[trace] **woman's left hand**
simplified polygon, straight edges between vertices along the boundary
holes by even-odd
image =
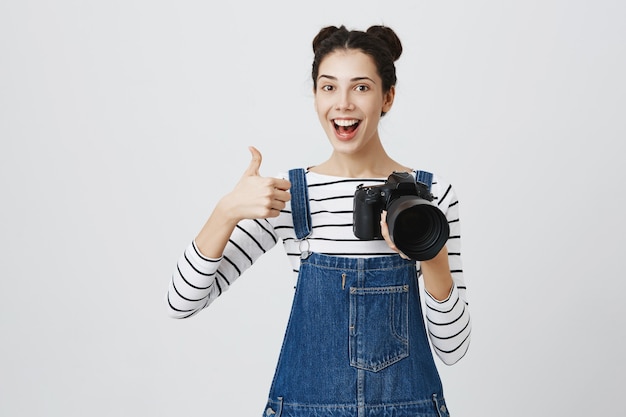
[[[396,251],[400,256],[404,259],[410,260],[410,258],[399,250],[395,244],[392,240],[389,234],[389,230],[386,221],[387,211],[383,211],[381,215],[381,219],[380,223],[381,229],[381,234],[384,239],[392,250]]]
[[[438,254],[433,258],[427,261],[421,261],[420,263],[424,279],[424,284],[426,289],[432,297],[438,300],[445,300],[450,294],[453,282],[449,267],[447,247],[444,245]],[[390,237],[388,226],[386,222],[387,211],[383,211],[381,215],[381,234],[391,249],[397,252],[404,259],[410,260],[410,258],[401,252],[396,246]]]

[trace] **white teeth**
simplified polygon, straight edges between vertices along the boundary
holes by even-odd
[[[341,119],[335,119],[334,122],[336,125],[344,127],[350,126],[354,125],[358,123],[358,120],[354,119],[350,120]]]

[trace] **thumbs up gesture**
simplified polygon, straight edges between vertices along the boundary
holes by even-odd
[[[288,191],[291,185],[289,181],[284,179],[261,176],[259,172],[262,160],[262,154],[254,147],[249,147],[252,157],[250,164],[231,193],[226,196],[229,201],[229,206],[236,220],[277,217],[282,209],[284,209],[286,202],[290,200],[290,194]]]

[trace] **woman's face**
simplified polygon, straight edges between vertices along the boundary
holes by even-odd
[[[370,56],[358,50],[338,50],[324,57],[320,64],[315,95],[315,106],[320,122],[336,152],[354,154],[373,149],[379,145],[378,124],[382,113],[390,110],[394,96],[394,88],[384,95],[382,88],[382,81],[377,72],[374,62]]]

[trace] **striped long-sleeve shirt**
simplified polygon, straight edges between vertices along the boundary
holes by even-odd
[[[359,240],[353,233],[353,198],[357,185],[381,185],[386,179],[341,178],[317,174],[310,171],[306,174],[313,232],[304,243],[296,240],[289,202],[277,218],[246,220],[241,221],[232,234],[222,256],[216,259],[208,258],[202,255],[193,241],[189,245],[179,259],[167,291],[167,299],[170,315],[175,318],[186,318],[194,315],[206,307],[226,290],[263,254],[281,242],[293,268],[294,280],[299,272],[302,245],[306,245],[306,250],[323,254],[350,257],[363,257],[382,256],[396,253],[382,240]],[[453,364],[463,357],[470,343],[471,325],[461,258],[459,207],[457,198],[451,185],[435,175],[431,191],[435,197],[434,201],[447,217],[450,228],[450,236],[446,244],[454,285],[447,299],[442,301],[436,300],[426,292],[425,301],[425,318],[431,344],[435,352],[445,364]]]

